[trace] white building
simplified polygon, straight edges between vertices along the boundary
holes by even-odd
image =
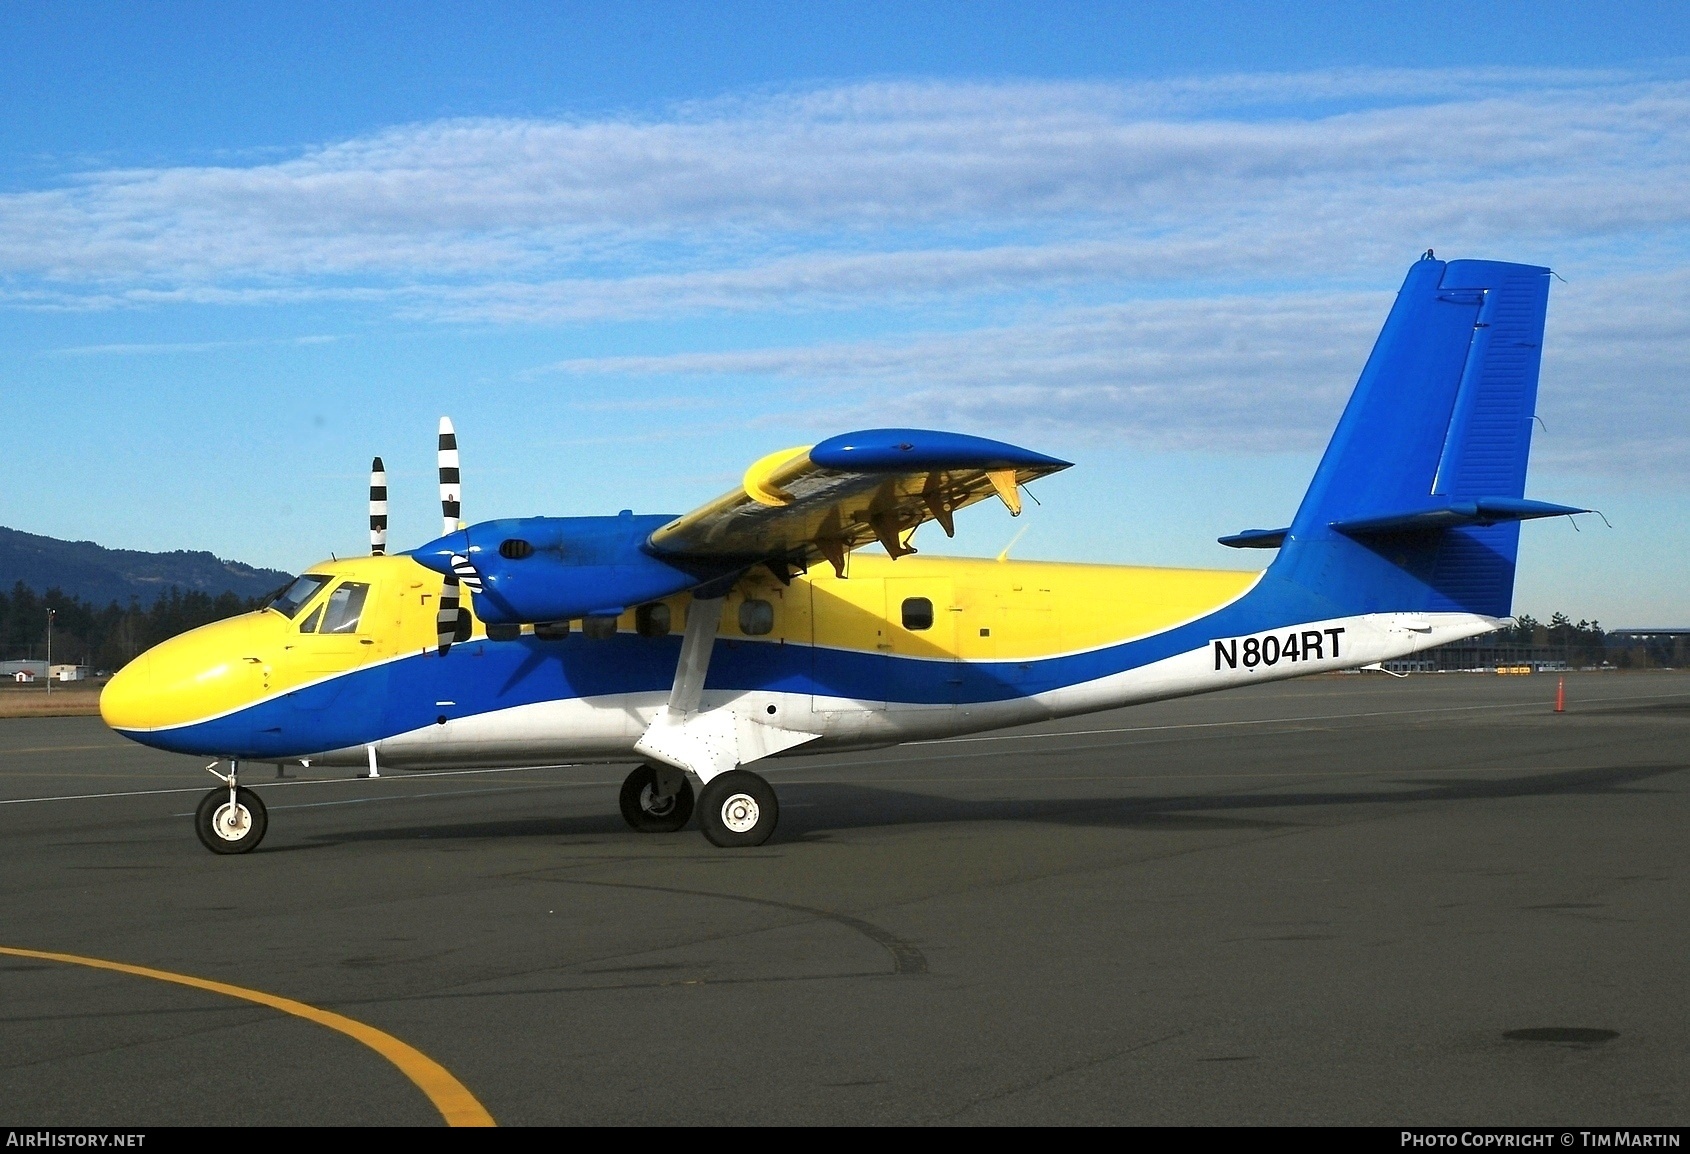
[[[12,675],[14,680],[20,684],[31,684],[36,681],[36,676],[32,671],[26,670],[18,670]]]
[[[51,667],[51,679],[60,682],[72,682],[86,680],[90,674],[87,666],[64,664],[56,664]]]

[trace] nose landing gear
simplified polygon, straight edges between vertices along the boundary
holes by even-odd
[[[225,782],[225,787],[215,788],[202,798],[195,812],[195,829],[201,843],[211,852],[224,855],[250,852],[261,842],[267,829],[267,810],[256,792],[237,784],[238,762],[232,761],[229,775],[217,774],[214,763],[208,770]]]

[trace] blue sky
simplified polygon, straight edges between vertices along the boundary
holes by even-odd
[[[1016,556],[1244,567],[1266,558],[1219,548],[1216,535],[1288,519],[1407,265],[1425,248],[1556,267],[1530,496],[1601,507],[1611,521],[1528,525],[1516,606],[1623,625],[1690,621],[1690,9],[1677,5],[1020,5],[224,5],[0,7],[0,383],[11,422],[0,464],[0,524],[138,549],[197,548],[286,569],[362,548],[364,467],[374,452],[389,462],[397,542],[418,543],[435,529],[432,423],[449,412],[461,430],[467,516],[685,510],[726,489],[763,452],[868,424],[915,423],[1003,436],[1076,461],[1019,524],[983,508],[958,525],[961,551],[995,553],[1023,528]]]

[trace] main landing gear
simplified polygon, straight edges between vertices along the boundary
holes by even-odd
[[[619,800],[622,815],[630,827],[639,832],[674,832],[683,828],[696,811],[701,831],[713,845],[728,848],[763,845],[773,833],[778,821],[778,801],[772,788],[762,777],[745,770],[732,770],[712,778],[695,797],[690,779],[681,771],[664,766],[641,765],[629,774],[621,789]]]
[[[202,798],[195,812],[195,829],[200,841],[211,852],[224,855],[250,852],[261,842],[267,829],[267,809],[254,790],[237,785],[238,762],[231,761],[229,775],[216,773],[215,763],[207,769],[226,783],[223,787],[215,788]]]
[[[662,833],[676,832],[685,826],[693,814],[695,798],[691,783],[684,772],[667,766],[641,765],[631,772],[622,785],[619,797],[620,810],[627,824],[637,832]]]
[[[698,808],[700,828],[707,840],[719,847],[732,848],[762,845],[772,835],[778,820],[778,803],[774,791],[764,779],[750,771],[736,769],[716,776],[701,791]]]

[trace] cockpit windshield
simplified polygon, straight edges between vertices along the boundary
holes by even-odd
[[[306,574],[301,576],[289,587],[272,601],[268,607],[276,610],[289,618],[293,618],[306,603],[332,579],[328,575]]]

